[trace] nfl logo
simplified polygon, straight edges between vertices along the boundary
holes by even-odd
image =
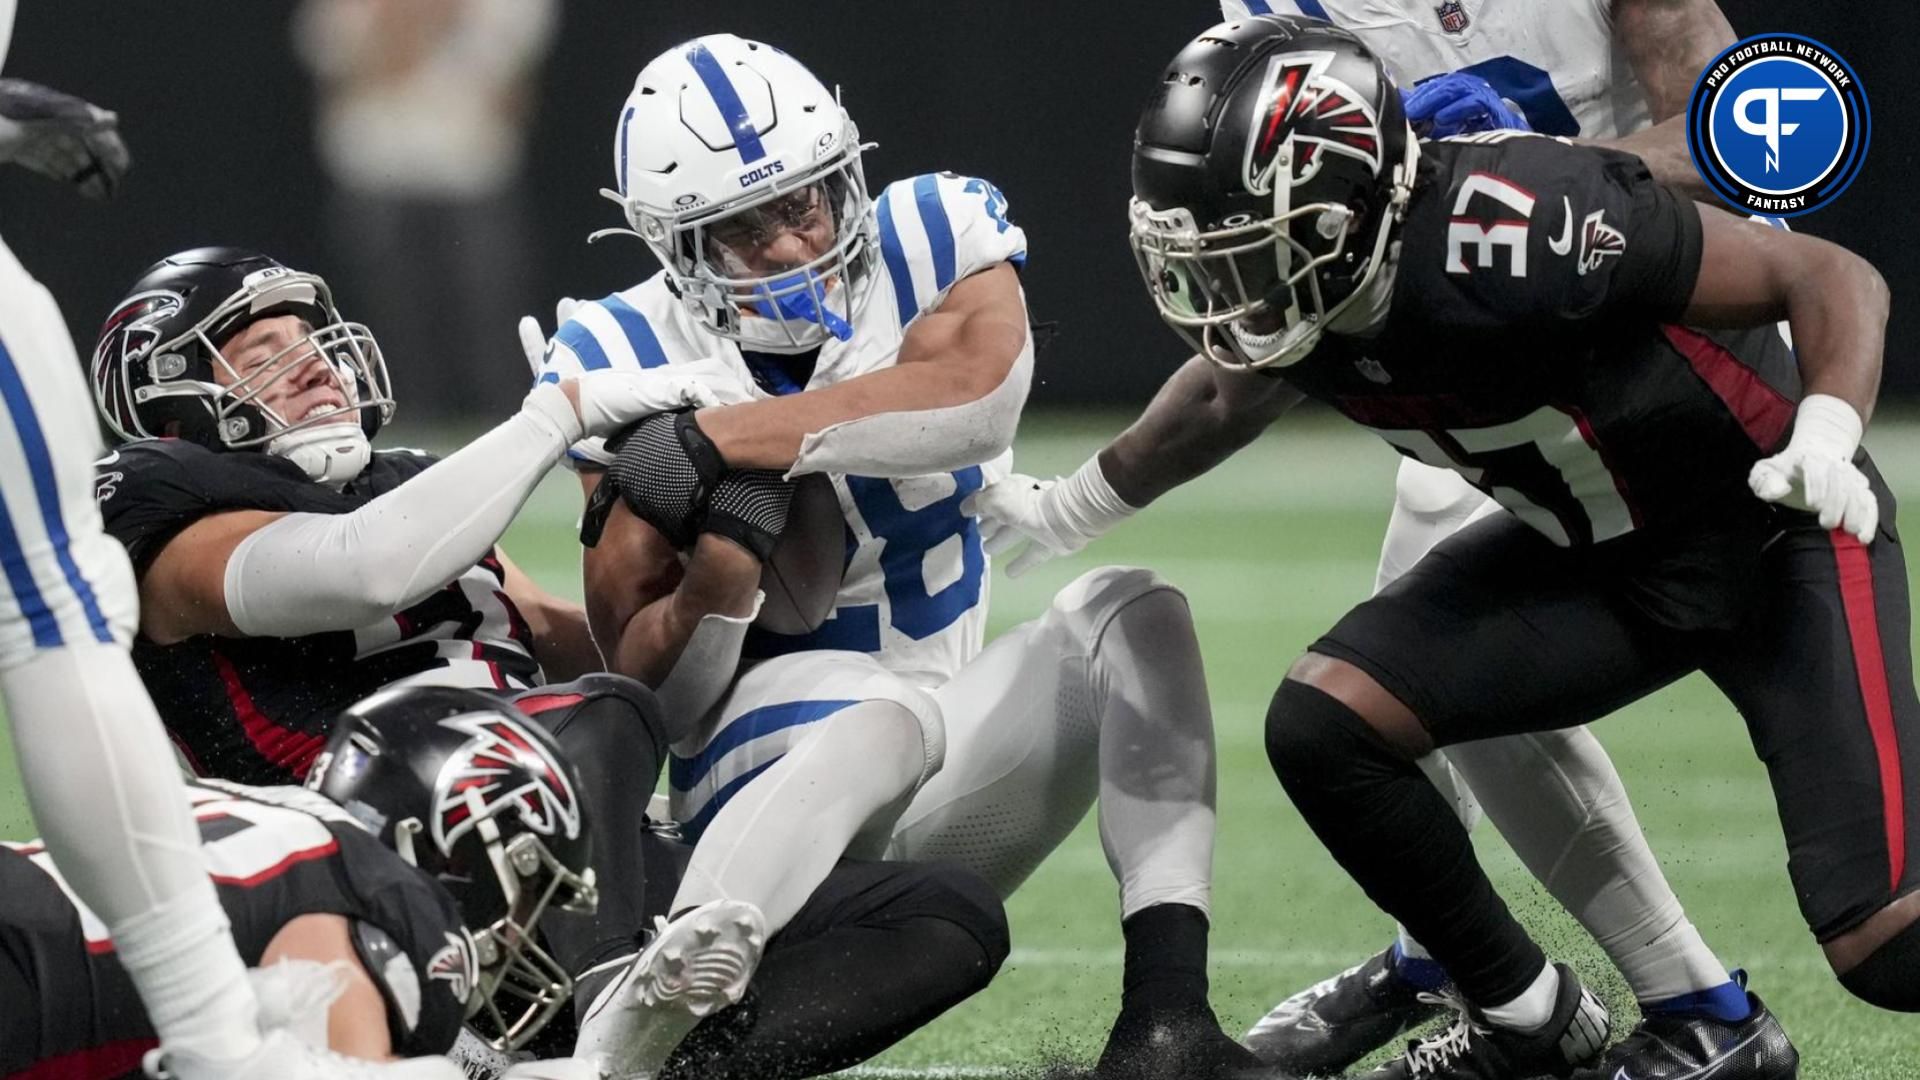
[[[1461,0],[1447,0],[1437,6],[1435,10],[1444,31],[1456,34],[1463,32],[1468,26],[1470,21]]]

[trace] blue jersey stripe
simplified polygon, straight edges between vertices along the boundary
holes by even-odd
[[[767,706],[744,713],[729,724],[711,742],[692,758],[672,758],[669,768],[669,781],[674,790],[687,791],[699,783],[726,754],[751,741],[787,728],[813,723],[857,702],[853,700],[806,700]]]
[[[719,61],[704,44],[696,43],[685,55],[710,94],[733,135],[743,163],[751,163],[766,157],[765,150],[746,108]]]
[[[626,194],[629,139],[630,125],[637,109],[630,106],[625,111],[621,120],[619,136],[619,173],[617,181],[620,192]]]
[[[1257,15],[1274,14],[1271,6],[1264,0],[1247,0],[1247,7],[1250,14]]]
[[[914,291],[910,268],[903,250],[891,207],[891,191],[884,192],[878,203],[876,212],[880,234],[882,256],[894,288],[901,326],[905,327],[918,314],[918,306]]]
[[[688,844],[696,844],[704,830],[721,809],[749,783],[785,756],[781,755],[752,769],[731,781],[714,794],[693,816],[689,821],[680,824],[681,839]]]
[[[1333,21],[1320,0],[1296,0],[1297,6],[1303,14],[1329,23]]]
[[[70,538],[61,513],[59,495],[50,451],[24,382],[9,351],[0,342],[0,391],[24,451],[44,527],[64,576],[79,600],[96,640],[103,643],[113,643],[113,635],[99,607],[93,589],[72,557]]]
[[[590,370],[610,368],[610,362],[599,342],[585,325],[577,321],[570,321],[561,327],[555,336],[556,341],[569,347],[579,359],[583,369]]]
[[[646,317],[616,293],[598,302],[609,311],[631,345],[642,369],[664,366],[668,361],[658,339]]]
[[[58,647],[64,643],[57,620],[47,605],[34,580],[22,546],[12,524],[12,514],[4,499],[4,494],[0,492],[0,564],[19,608],[28,621],[35,645],[40,648]]]
[[[932,175],[922,175],[914,180],[913,187],[918,209],[929,244],[935,270],[937,291],[944,291],[953,284],[956,274],[954,240],[950,222],[940,198],[937,178]]]

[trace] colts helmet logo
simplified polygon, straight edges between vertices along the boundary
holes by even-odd
[[[92,359],[91,372],[96,399],[107,411],[110,422],[122,434],[130,435],[139,433],[132,401],[126,394],[127,384],[121,382],[125,368],[149,352],[161,335],[155,324],[176,314],[184,305],[184,299],[173,291],[143,293],[129,299],[111,315],[103,327],[99,344]]]
[[[483,817],[509,805],[517,806],[524,826],[542,835],[576,837],[581,833],[579,801],[563,769],[525,728],[511,718],[491,713],[478,713],[444,719],[440,724],[471,736],[468,742],[445,763],[436,785],[436,807],[432,828],[434,841],[442,853],[450,852],[453,844],[477,823],[471,800],[477,796]],[[516,770],[525,771],[524,781],[513,776]]]
[[[1334,55],[1325,51],[1299,51],[1270,58],[1247,139],[1242,178],[1249,193],[1271,194],[1282,157],[1288,157],[1291,167],[1290,184],[1298,185],[1316,175],[1327,153],[1342,154],[1359,159],[1377,174],[1379,167],[1380,143],[1377,118],[1371,106],[1347,84],[1324,74]]]

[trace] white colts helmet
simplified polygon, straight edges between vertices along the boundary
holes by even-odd
[[[793,57],[769,45],[722,33],[702,37],[667,50],[643,68],[619,118],[613,153],[619,190],[601,192],[623,206],[629,225],[661,261],[679,298],[707,330],[757,350],[796,353],[851,334],[851,320],[870,283],[877,244],[872,206],[860,164],[862,148],[856,128],[835,94]],[[817,214],[831,223],[832,243],[817,259],[770,273],[750,269],[728,245],[763,241],[784,228],[824,226]]]

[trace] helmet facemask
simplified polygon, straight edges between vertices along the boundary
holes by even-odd
[[[341,320],[325,282],[316,276],[288,270],[248,285],[186,331],[147,350],[152,384],[132,389],[133,401],[179,396],[203,398],[215,421],[214,430],[223,450],[263,450],[296,461],[311,478],[338,487],[359,473],[370,455],[369,433],[391,419],[395,406],[386,365],[378,343],[364,324]],[[258,319],[280,314],[299,315],[309,331],[242,372],[223,353],[220,347]],[[270,391],[295,373],[307,370],[316,357],[345,403],[290,418],[264,400]],[[195,353],[206,359],[201,378],[192,378]],[[150,436],[168,432],[138,432]]]
[[[453,889],[465,913],[501,912],[482,926],[470,927],[479,976],[468,1004],[467,1022],[494,1050],[513,1051],[527,1044],[572,1000],[572,974],[539,942],[538,925],[550,909],[589,915],[597,909],[598,896],[592,868],[575,871],[559,860],[535,833],[523,831],[503,841],[501,830],[478,791],[468,791],[467,802],[474,816],[473,832],[485,850],[487,868],[471,868],[464,881],[452,870],[441,879]],[[398,845],[400,856],[417,866],[410,842]]]
[[[1390,247],[1411,191],[1418,144],[1409,138],[1406,161],[1394,165],[1392,198],[1377,221],[1356,223],[1353,209],[1336,201],[1289,206],[1292,189],[1283,176],[1274,183],[1274,214],[1264,219],[1250,214],[1231,215],[1213,229],[1200,230],[1189,210],[1181,206],[1157,212],[1137,197],[1130,202],[1130,244],[1159,316],[1203,356],[1225,367],[1255,369],[1293,364],[1310,353],[1330,326],[1351,308],[1379,305],[1382,290],[1391,289]]]

